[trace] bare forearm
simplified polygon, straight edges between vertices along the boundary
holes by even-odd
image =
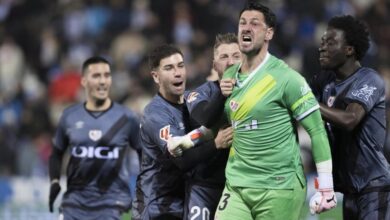
[[[362,117],[360,114],[355,111],[348,111],[352,108],[347,108],[346,110],[342,110],[328,107],[321,103],[320,106],[320,110],[322,118],[326,121],[338,127],[340,127],[346,129],[350,131],[354,129],[359,123]]]

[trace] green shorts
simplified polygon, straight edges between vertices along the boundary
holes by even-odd
[[[217,208],[215,216],[215,220],[229,220],[233,219],[248,220],[272,220],[287,219],[292,220],[299,219],[300,213],[306,198],[306,185],[301,184],[297,176],[294,188],[292,189],[263,189],[255,188],[231,187],[227,181]]]

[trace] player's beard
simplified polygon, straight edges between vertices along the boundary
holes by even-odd
[[[104,105],[107,99],[99,99],[95,100],[95,106],[99,107]]]

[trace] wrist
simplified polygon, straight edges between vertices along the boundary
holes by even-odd
[[[56,183],[59,184],[59,179],[55,178],[57,179],[52,179],[50,182],[51,185],[56,184]]]
[[[333,177],[331,173],[318,173],[318,190],[321,191],[326,191],[333,190],[334,186],[333,185]]]

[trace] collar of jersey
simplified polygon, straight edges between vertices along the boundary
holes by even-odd
[[[235,75],[236,83],[237,87],[241,88],[245,86],[254,76],[257,71],[266,63],[270,56],[271,55],[267,52],[265,57],[263,61],[251,72],[250,72],[248,77],[241,83],[239,81],[238,77],[239,71],[241,68],[242,63],[241,62],[238,69],[237,67],[237,71]]]

